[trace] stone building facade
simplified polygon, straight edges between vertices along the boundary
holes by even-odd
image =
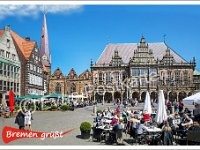
[[[20,79],[21,65],[14,42],[12,38],[11,33],[10,26],[4,26],[6,27],[2,30],[0,30],[0,105],[1,103],[5,105],[6,105],[6,102],[8,102],[9,96],[8,97],[10,89],[12,89],[16,97],[20,95]]]
[[[129,98],[130,99],[136,99],[144,101],[146,93],[146,91],[150,91],[151,99],[157,99],[158,90],[162,89],[164,92],[165,98],[172,101],[177,100],[181,100],[185,97],[194,93],[195,88],[193,82],[193,73],[196,65],[194,57],[192,61],[188,62],[168,46],[165,42],[155,43],[147,43],[144,37],[141,37],[140,43],[120,44],[108,44],[98,60],[95,65],[91,64],[92,80],[94,91],[93,89],[94,100],[111,102],[110,101],[118,98],[122,100]]]
[[[62,94],[67,95],[71,95],[72,93],[77,95],[81,95],[83,93],[84,96],[88,97],[88,99],[91,99],[91,95],[88,90],[89,90],[89,86],[92,84],[91,73],[87,70],[82,73],[79,75],[78,76],[73,68],[72,68],[66,77],[58,67],[51,76],[50,81],[49,92],[52,93]]]

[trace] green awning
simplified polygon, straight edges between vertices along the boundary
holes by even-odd
[[[59,94],[54,94],[56,93],[52,94],[51,94],[43,96],[42,98],[61,98],[65,95]]]
[[[31,99],[38,99],[44,97],[41,95],[25,95],[27,96],[17,97],[16,96],[15,100],[19,100],[20,102],[20,100]]]
[[[12,65],[20,67],[20,64],[16,63],[13,62],[2,58],[0,58],[0,62],[2,62]]]

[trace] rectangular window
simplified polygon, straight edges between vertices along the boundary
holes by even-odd
[[[10,66],[8,64],[8,66],[7,70],[8,68],[7,72],[7,76],[10,77]]]
[[[4,90],[3,89],[3,82],[4,81],[0,80],[0,91]]]
[[[17,83],[17,90],[15,91],[19,92],[19,83]]]
[[[110,72],[106,72],[106,82],[107,82],[111,81]]]
[[[0,57],[5,57],[5,51],[1,49],[0,52]]]
[[[8,90],[7,89],[7,83],[8,82],[4,81],[3,88],[4,91]]]
[[[0,62],[0,75],[3,75],[3,64],[4,63]]]
[[[10,89],[10,82],[7,82],[7,91],[11,90]]]
[[[4,76],[7,76],[7,64],[4,64]]]
[[[119,72],[114,72],[114,80],[117,82],[119,82]]]
[[[187,86],[188,84],[188,72],[186,70],[184,73],[184,85]]]
[[[16,91],[16,83],[14,83],[14,88],[13,89],[15,93]]]
[[[10,52],[6,52],[6,58],[10,58]]]
[[[103,81],[103,74],[101,73],[99,73],[99,81]]]
[[[131,71],[131,76],[139,76],[140,74],[140,70],[137,68],[132,68]]]

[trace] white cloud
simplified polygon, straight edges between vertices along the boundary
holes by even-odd
[[[47,5],[44,7],[44,6],[40,5],[0,5],[0,19],[3,19],[8,16],[24,17],[25,16],[37,17],[39,13],[40,12],[44,10],[45,7],[45,9],[47,13],[49,13],[58,14],[56,13],[68,14],[74,12],[78,12],[82,10],[82,6],[78,5]]]

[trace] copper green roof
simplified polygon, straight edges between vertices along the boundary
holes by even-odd
[[[200,72],[197,70],[196,69],[193,73],[193,75],[200,75]]]

